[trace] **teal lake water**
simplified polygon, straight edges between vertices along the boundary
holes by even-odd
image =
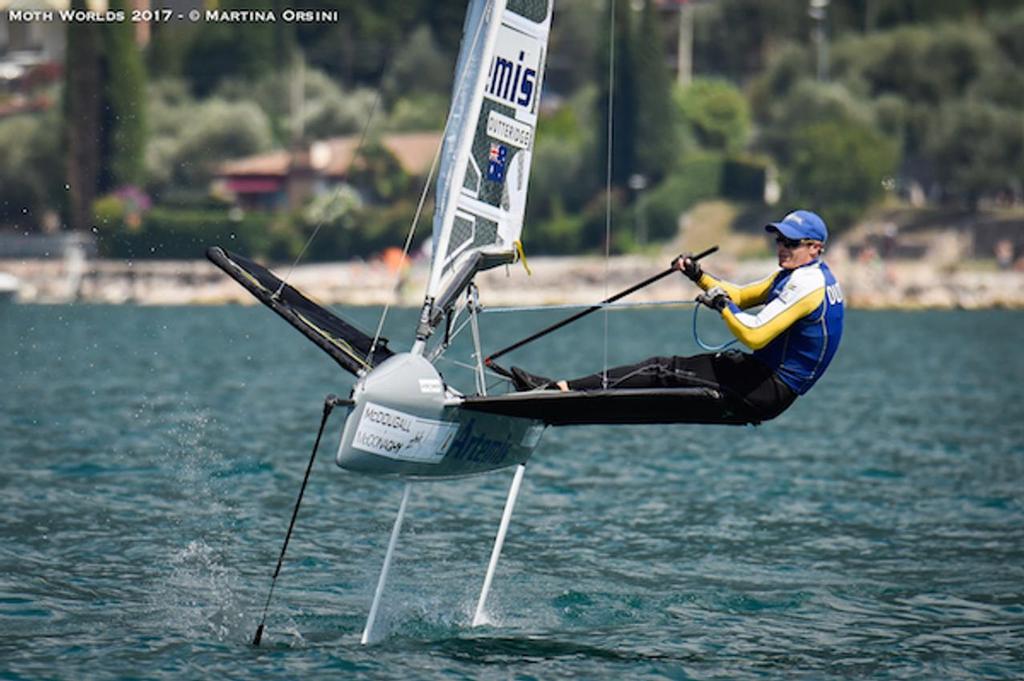
[[[0,307],[0,478],[4,525],[0,545],[0,679],[358,678],[379,679],[583,678],[746,679],[798,678],[959,679],[1024,677],[1024,313],[1003,311],[891,313],[850,312],[838,357],[821,383],[779,419],[759,427],[658,426],[548,429],[529,466],[489,603],[494,626],[469,627],[511,473],[414,486],[382,615],[386,639],[371,648],[358,644],[403,484],[355,476],[332,464],[342,417],[331,420],[274,596],[261,649],[251,646],[327,393],[346,394],[351,382],[330,359],[264,308],[162,308],[9,305]],[[512,361],[543,374],[574,375],[650,355],[694,352],[688,309],[610,313],[607,346],[601,313],[520,351]],[[495,349],[565,314],[550,312],[485,317],[484,348]],[[395,349],[407,348],[416,312],[392,311],[387,332]],[[372,331],[379,311],[365,308],[351,315]],[[446,376],[467,386],[466,370],[442,363]],[[706,314],[708,340],[725,338]]]

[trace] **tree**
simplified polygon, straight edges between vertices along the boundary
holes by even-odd
[[[698,7],[694,25],[694,72],[728,78],[735,82],[741,82],[763,69],[775,47],[789,40],[805,41],[809,30],[806,0],[775,0],[768,2],[761,0],[718,0]]]
[[[101,192],[130,184],[137,185],[143,182],[146,135],[145,117],[146,99],[146,78],[141,53],[134,39],[134,25],[129,22],[113,22],[102,25],[102,54],[103,108],[101,120],[101,166],[98,186]],[[110,10],[128,11],[126,0],[110,0]]]
[[[154,134],[147,151],[148,188],[157,192],[173,187],[205,193],[218,164],[228,159],[269,150],[272,144],[271,126],[267,115],[253,102],[230,102],[218,99],[211,99],[197,104],[172,86],[162,82],[155,90],[150,112],[154,125]]]
[[[600,6],[592,0],[559,0],[554,3],[546,71],[544,78],[544,90],[548,93],[556,93],[562,96],[570,96],[582,88],[590,86],[594,83],[594,75],[598,70],[596,63],[599,46],[608,43],[605,31],[597,30],[605,16]]]
[[[849,226],[883,191],[882,182],[894,172],[899,156],[896,144],[879,133],[869,124],[852,120],[823,120],[797,129],[789,136],[790,160],[784,169],[784,197],[788,205],[809,207],[821,213],[836,233]]]
[[[278,65],[290,63],[290,55],[281,43],[282,36],[275,28],[275,23],[261,22],[223,22],[203,24],[191,42],[183,60],[184,75],[191,85],[195,96],[209,96],[222,81],[234,78],[255,80],[268,73],[275,71]],[[272,5],[271,0],[223,0],[219,5],[220,9],[227,11],[235,9],[269,10]]]
[[[596,76],[601,88],[596,102],[598,109],[600,127],[597,132],[598,138],[599,186],[604,184],[606,163],[611,155],[611,182],[614,186],[625,187],[634,170],[636,112],[633,75],[635,71],[633,66],[634,54],[631,10],[627,0],[608,0],[608,13],[612,18],[613,32],[611,48],[606,47],[602,50],[598,63],[600,69]],[[608,143],[610,123],[611,127],[611,149]],[[611,80],[608,73],[613,63]]]
[[[69,223],[74,230],[87,230],[91,222],[93,203],[96,197],[100,166],[100,114],[102,85],[100,67],[100,25],[92,22],[77,23],[73,22],[67,24],[67,40],[64,111],[64,129],[68,147],[68,165],[67,174]],[[87,10],[85,0],[71,0],[71,10]]]
[[[812,80],[802,80],[797,83],[790,92],[778,96],[767,113],[760,135],[758,145],[772,156],[784,168],[793,162],[795,151],[792,140],[801,130],[820,122],[831,121],[841,124],[848,123],[861,126],[873,127],[875,122],[874,111],[869,104],[853,96],[849,90],[840,84],[822,84]]]
[[[692,137],[705,149],[732,152],[740,151],[746,144],[750,131],[750,114],[746,99],[737,88],[725,81],[701,78],[696,80],[687,87],[676,90],[675,101],[680,120]]]
[[[133,25],[129,22],[104,23],[68,23],[68,39],[65,82],[64,127],[69,153],[68,171],[69,221],[73,229],[83,230],[91,227],[93,204],[98,193],[126,184],[142,182],[145,164],[145,74],[141,56],[133,36]],[[111,0],[111,10],[127,10],[125,0]],[[85,0],[73,0],[71,8],[86,10]]]
[[[407,193],[412,185],[410,176],[405,172],[397,158],[378,140],[371,139],[364,145],[355,158],[347,180],[370,203],[384,204],[395,201]]]
[[[648,0],[644,3],[635,43],[634,75],[631,80],[641,85],[635,88],[636,108],[635,170],[653,184],[668,174],[679,155],[671,89],[671,81],[665,62],[665,50],[654,0]]]
[[[368,88],[359,88],[353,91],[344,89],[324,72],[313,68],[301,68],[302,104],[300,110],[295,110],[293,98],[284,94],[291,94],[298,77],[295,71],[278,71],[266,73],[256,80],[230,79],[222,82],[216,89],[214,97],[236,103],[254,102],[268,115],[273,123],[276,137],[281,140],[293,140],[300,129],[307,140],[358,133],[362,131],[378,103],[376,93]]]
[[[925,159],[931,165],[949,197],[967,203],[973,210],[983,196],[1021,191],[1020,181],[1024,176],[1024,128],[1020,111],[1006,109],[986,103],[968,100],[947,103],[942,106],[925,145]]]
[[[38,224],[40,214],[58,201],[63,193],[62,166],[64,159],[63,150],[59,148],[59,140],[51,131],[56,127],[57,115],[51,112],[43,115],[20,115],[0,120],[0,148],[3,152],[0,156],[0,224],[13,225],[25,228],[33,227]]]
[[[1010,189],[1014,163],[1012,155],[1019,147],[1021,109],[1024,105],[1024,77],[1014,59],[1019,49],[1024,56],[1024,45],[1015,32],[1024,27],[1024,11],[1000,19],[990,18],[991,31],[977,24],[947,24],[907,27],[842,42],[835,51],[836,73],[850,90],[873,100],[878,122],[901,140],[904,177],[930,186],[937,181],[944,197],[974,206],[982,196]]]
[[[577,252],[583,245],[581,241],[583,225],[581,212],[598,185],[593,169],[597,164],[594,159],[596,148],[594,138],[596,131],[589,117],[582,116],[594,110],[595,88],[587,88],[554,112],[541,114],[535,139],[526,221],[529,226],[525,242],[529,251],[550,253],[555,252]]]
[[[421,26],[412,32],[405,44],[397,49],[389,69],[381,79],[381,90],[386,102],[390,104],[403,97],[413,94],[428,93],[448,97],[452,87],[452,75],[454,68],[454,62],[449,55],[439,49],[428,26]]]

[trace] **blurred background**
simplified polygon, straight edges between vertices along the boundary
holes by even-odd
[[[555,9],[524,240],[530,255],[604,254],[607,120],[614,117],[611,253],[664,260],[664,255],[723,242],[725,274],[742,275],[748,262],[762,274],[773,252],[760,226],[798,206],[821,212],[834,236],[829,253],[856,305],[875,306],[1024,306],[1024,2],[1011,0],[558,0]],[[133,0],[0,0],[0,268],[3,286],[20,300],[210,301],[222,294],[195,294],[196,286],[221,276],[199,260],[212,243],[278,263],[290,263],[320,226],[302,261],[380,263],[389,273],[411,222],[444,127],[466,0],[308,0],[297,14],[273,0]],[[413,246],[429,240],[429,200]],[[608,111],[609,57],[614,48],[614,111]],[[193,290],[192,298],[160,298],[167,289]],[[138,283],[149,271],[151,287]]]

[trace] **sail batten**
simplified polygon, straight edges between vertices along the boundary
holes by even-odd
[[[455,281],[468,283],[466,265],[484,269],[516,260],[515,244],[522,232],[529,175],[550,26],[552,0],[471,0],[463,33],[463,43],[457,65],[453,97],[438,176],[431,271],[425,299],[435,301],[442,292],[450,294]]]

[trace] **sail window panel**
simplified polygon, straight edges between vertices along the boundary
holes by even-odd
[[[507,10],[519,15],[536,23],[542,23],[546,21],[548,17],[550,4],[551,0],[508,0],[507,5]]]
[[[474,158],[468,158],[466,166],[466,170],[463,182],[463,190],[473,197],[478,197],[481,189],[481,173],[477,164]]]
[[[473,250],[487,248],[496,245],[501,245],[501,241],[498,235],[498,222],[483,217],[460,213],[455,217],[446,257],[446,263],[449,264],[461,251],[469,249]]]
[[[463,254],[479,250],[490,249],[496,246],[506,247],[499,235],[497,222],[480,216],[460,212],[455,218],[448,249],[445,255],[442,271],[444,277],[450,276],[456,262],[461,262],[460,258]]]
[[[498,231],[498,226],[497,222],[478,217],[476,231],[473,242],[473,248],[483,248],[494,245],[499,244]]]
[[[453,225],[450,237],[448,250],[446,254],[446,259],[449,260],[462,249],[473,242],[475,228],[475,220],[473,216],[468,216],[464,214],[457,214],[454,219]]]

